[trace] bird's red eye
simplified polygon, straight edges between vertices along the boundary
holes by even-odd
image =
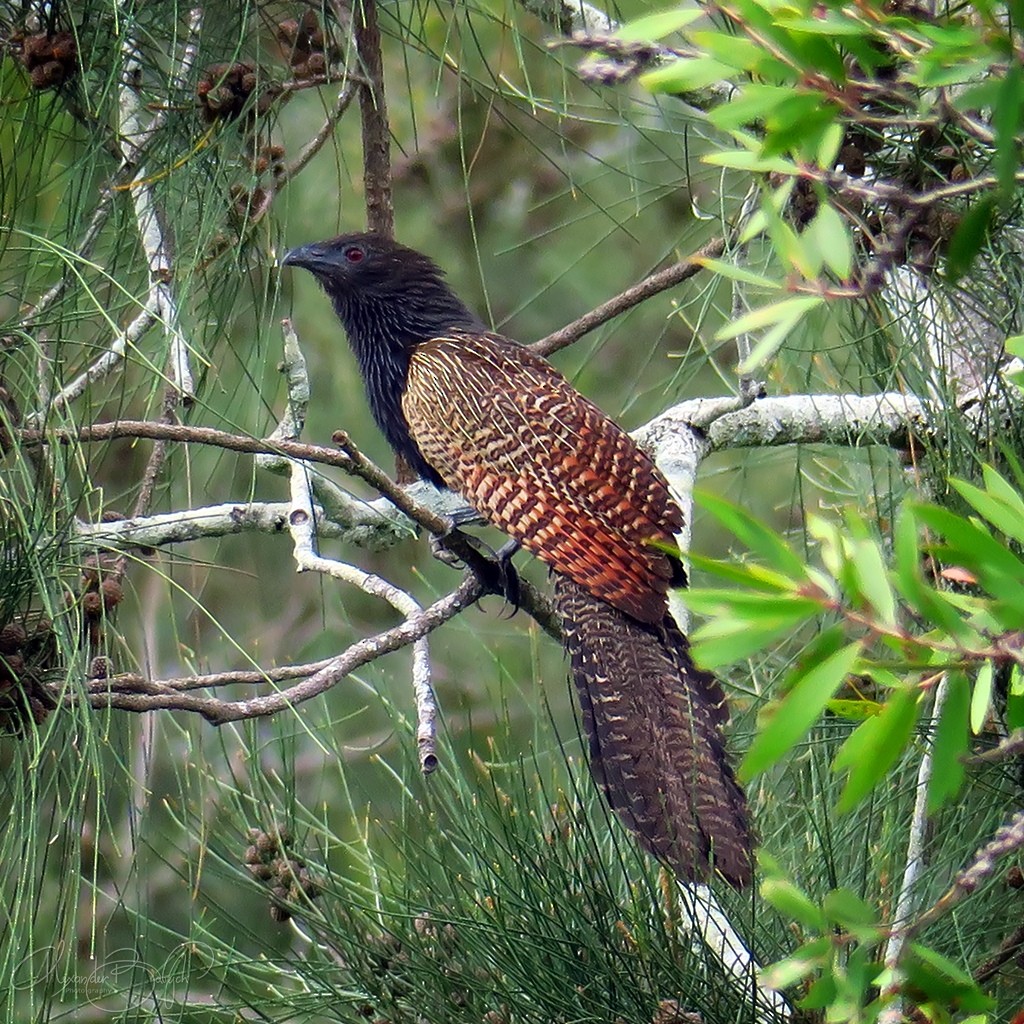
[[[349,263],[358,263],[364,258],[365,254],[364,250],[357,246],[349,246],[344,252],[344,256]]]

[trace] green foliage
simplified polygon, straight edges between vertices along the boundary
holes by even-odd
[[[833,769],[847,778],[838,809],[848,812],[870,794],[911,739],[924,700],[946,673],[953,698],[944,704],[938,734],[944,753],[962,753],[969,725],[976,735],[994,711],[994,669],[1019,665],[1024,565],[1010,544],[1021,539],[1021,492],[993,468],[985,467],[983,489],[958,479],[951,482],[982,519],[959,515],[932,503],[905,504],[895,529],[891,552],[860,516],[849,512],[842,527],[822,517],[809,516],[808,529],[817,542],[818,564],[805,564],[783,539],[743,509],[710,497],[704,505],[760,558],[741,565],[697,558],[696,565],[733,583],[732,589],[695,588],[685,595],[689,608],[710,619],[693,633],[696,656],[713,667],[750,656],[757,647],[822,619],[834,622],[806,648],[799,662],[777,683],[781,696],[762,711],[763,724],[740,769],[750,779],[790,753],[824,711],[859,722],[834,759]],[[955,796],[964,772],[956,756],[938,757],[929,796],[933,810]],[[953,590],[944,582],[941,565],[969,573],[970,587]],[[853,676],[875,696],[833,700]],[[976,675],[970,704],[964,700],[965,673]]]
[[[328,133],[323,149],[287,188],[277,176],[321,128],[340,86],[293,80],[299,61],[283,25],[304,13],[291,3],[180,5],[87,1],[0,4],[4,48],[0,71],[0,624],[47,623],[19,648],[19,677],[45,687],[46,705],[26,701],[0,674],[0,809],[8,825],[0,837],[0,1003],[8,1019],[394,1021],[655,1021],[680,1006],[711,1021],[750,1019],[750,1002],[692,942],[672,885],[637,850],[581,771],[560,652],[487,603],[431,640],[444,717],[438,776],[418,777],[405,654],[394,654],[294,713],[218,729],[183,712],[136,715],[88,708],[83,681],[102,692],[95,659],[148,678],[323,659],[376,629],[387,614],[365,595],[296,573],[285,542],[274,536],[228,536],[128,553],[123,602],[85,615],[104,554],[81,542],[77,527],[131,511],[144,494],[149,442],[9,447],[17,426],[75,429],[103,420],[164,416],[265,437],[282,411],[277,318],[291,311],[314,372],[308,438],[323,441],[340,425],[381,462],[387,459],[331,313],[308,282],[281,282],[275,267],[283,246],[362,226],[364,215],[356,107]],[[875,309],[863,331],[830,300],[857,275],[862,241],[829,189],[796,179],[834,166],[848,138],[852,54],[868,77],[893,66],[886,41],[909,39],[908,89],[977,70],[978,85],[952,102],[999,109],[996,143],[952,144],[963,164],[1000,182],[991,219],[951,245],[966,256],[980,237],[986,255],[1013,209],[1009,175],[1018,144],[1012,80],[984,56],[1009,30],[980,5],[987,36],[872,8],[739,6],[728,30],[694,9],[653,13],[631,2],[617,40],[629,48],[682,31],[695,53],[652,72],[682,85],[739,87],[704,119],[666,95],[594,88],[544,45],[553,30],[519,7],[485,1],[449,6],[380,4],[400,237],[436,255],[474,308],[522,341],[542,336],[737,222],[752,175],[763,175],[761,203],[742,229],[750,264],[706,263],[766,299],[737,330],[730,291],[705,276],[631,312],[558,358],[569,377],[631,427],[678,397],[732,387],[738,334],[762,333],[742,367],[771,367],[777,389],[847,390],[912,381],[915,351]],[[826,454],[804,451],[734,457],[713,481],[756,515],[718,499],[716,515],[760,561],[719,567],[728,588],[693,595],[715,619],[703,629],[703,657],[719,666],[752,657],[735,675],[735,746],[744,749],[758,831],[783,866],[765,882],[774,914],[755,895],[721,894],[732,921],[761,958],[818,981],[817,1000],[867,1006],[878,937],[902,869],[913,776],[933,677],[945,669],[950,689],[935,728],[929,806],[941,818],[922,892],[933,899],[1002,813],[1005,779],[958,763],[1001,692],[998,673],[974,675],[971,654],[1013,610],[1019,582],[971,522],[946,544],[978,544],[978,573],[999,595],[949,594],[925,571],[917,548],[927,513],[910,507],[894,524],[891,553],[868,520],[814,521],[821,568],[776,533],[790,506],[870,494],[883,521],[901,469],[876,450]],[[287,487],[246,460],[173,444],[147,507],[153,514],[285,498]],[[928,935],[915,984],[949,1005],[969,991],[950,964],[972,959],[1005,938],[1006,893],[986,891]],[[137,199],[148,189],[175,241],[168,281],[179,317],[157,316],[109,373],[90,372],[146,307],[154,277],[141,244]],[[411,544],[391,552],[346,552],[421,598],[450,588],[453,576]],[[137,64],[141,117],[156,130],[127,167],[118,134],[128,53]],[[71,32],[78,48],[65,79],[28,59],[17,33]],[[911,130],[872,155],[884,173],[916,163],[926,178],[952,128],[928,147]],[[981,510],[999,547],[1017,512],[1016,487],[986,477]],[[194,401],[165,409],[177,326],[197,376]],[[764,677],[789,683],[761,739],[752,739]],[[985,278],[999,310],[1020,294],[1010,259]],[[336,4],[312,5],[319,24],[346,53],[352,44]],[[1024,678],[1015,666],[1007,686],[1007,723],[1024,726]],[[701,550],[714,550],[723,535],[707,517],[697,525]],[[253,828],[287,848],[251,859]],[[998,1011],[1016,1008],[1021,988],[1010,975]],[[801,224],[790,213],[800,196],[818,206]],[[76,380],[84,386],[65,402],[52,399]],[[914,117],[883,106],[888,125]],[[832,627],[813,635],[822,610]]]
[[[771,988],[788,989],[800,984],[805,993],[797,1004],[802,1010],[823,1012],[829,1022],[873,1022],[892,1001],[892,993],[885,990],[891,971],[878,957],[889,930],[881,923],[872,907],[847,888],[839,888],[827,893],[819,905],[790,882],[772,873],[779,869],[770,863],[766,864],[769,874],[760,891],[768,903],[800,924],[803,941],[790,955],[767,968],[763,979]],[[963,1016],[993,1009],[995,1000],[983,993],[975,981],[953,961],[922,944],[911,943],[901,963],[908,995],[912,993],[914,1003],[929,1021],[971,1020],[978,1024],[989,1019],[987,1015],[968,1018]]]
[[[727,582],[730,587],[697,587],[686,594],[688,607],[709,619],[692,634],[697,661],[716,666],[749,657],[762,645],[827,622],[773,687],[777,695],[761,708],[757,733],[739,769],[749,782],[791,757],[822,720],[849,723],[845,739],[836,749],[829,769],[842,784],[834,803],[836,815],[852,815],[894,783],[894,767],[905,773],[906,758],[923,742],[928,763],[926,809],[934,821],[962,795],[967,779],[964,759],[994,716],[1019,731],[1022,699],[1021,594],[1024,566],[1014,549],[1021,541],[1024,504],[1019,469],[1014,482],[986,465],[980,486],[958,479],[950,483],[971,508],[965,515],[923,501],[904,504],[889,539],[873,531],[858,513],[849,512],[842,522],[810,516],[806,527],[816,543],[815,559],[806,563],[784,539],[744,509],[709,495],[702,504],[737,536],[754,558],[741,562],[695,558],[698,568]],[[841,886],[813,900],[765,853],[762,896],[803,931],[802,944],[765,972],[768,986],[799,992],[797,1006],[824,1012],[829,1021],[871,1021],[896,998],[911,1002],[932,1021],[948,1021],[994,1009],[996,1003],[960,965],[929,945],[909,943],[895,966],[881,956],[890,932],[867,901]],[[929,730],[920,733],[935,691],[941,691]]]
[[[718,332],[720,341],[748,332],[764,332],[740,367],[740,373],[759,372],[818,304],[827,298],[860,299],[881,287],[887,270],[908,261],[943,269],[946,286],[957,283],[980,256],[989,261],[1013,240],[998,241],[1000,230],[1019,207],[1023,75],[1020,62],[1020,28],[1002,5],[966,6],[931,13],[910,3],[750,0],[721,0],[700,10],[683,5],[674,17],[648,17],[626,24],[616,38],[633,41],[646,37],[661,46],[660,59],[640,80],[652,93],[683,96],[699,104],[720,136],[719,146],[703,158],[707,164],[755,175],[760,182],[760,210],[737,225],[742,243],[767,235],[774,272],[764,275],[772,285],[797,294],[755,309]],[[709,88],[716,98],[710,103],[694,97]]]

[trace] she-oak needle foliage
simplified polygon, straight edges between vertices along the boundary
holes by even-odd
[[[324,696],[272,716],[214,725],[189,710],[120,711],[113,697],[171,680],[186,707],[193,679],[239,670],[203,692],[238,701],[289,685],[262,673],[322,660],[395,622],[373,597],[325,578],[297,577],[279,511],[291,493],[269,464],[213,447],[138,439],[84,442],[80,429],[120,419],[210,427],[249,439],[269,436],[291,401],[277,368],[283,312],[299,323],[313,388],[303,438],[324,443],[341,426],[372,456],[384,458],[337,328],[297,285],[293,309],[275,267],[283,247],[364,225],[356,4],[0,2],[0,786],[0,1006],[5,1020],[620,1022],[771,1020],[771,1013],[694,938],[673,880],[640,856],[603,806],[585,771],[557,649],[489,599],[432,635],[431,660],[442,712],[439,772],[418,773],[408,651],[366,664]],[[1021,894],[1008,824],[1021,796],[1015,761],[983,756],[1021,722],[1021,480],[1015,462],[959,416],[955,381],[923,356],[944,315],[951,335],[980,310],[1001,339],[1019,328],[1018,193],[1021,77],[1015,6],[980,4],[933,13],[908,4],[730,2],[666,12],[630,2],[566,48],[545,45],[593,9],[540,5],[380,3],[394,203],[401,239],[434,254],[484,315],[522,341],[545,335],[719,232],[734,248],[703,264],[706,276],[635,308],[559,358],[578,386],[632,428],[683,397],[746,389],[757,374],[772,396],[888,390],[950,399],[911,453],[920,470],[911,483],[941,496],[951,470],[958,504],[909,500],[905,470],[879,448],[741,456],[705,475],[712,494],[694,524],[695,568],[732,585],[690,591],[701,656],[732,682],[734,735],[764,848],[759,891],[718,895],[735,928],[804,1019],[872,1021],[899,1003],[909,1019],[1009,1021],[1021,1008]],[[323,553],[357,561],[427,604],[454,584],[419,544],[372,551],[336,544],[324,528]],[[899,904],[922,785],[929,817],[911,911],[936,914],[911,934]],[[906,266],[943,280],[942,302],[885,308],[884,283]],[[154,522],[165,513],[182,533],[110,548],[90,532],[130,515]],[[309,469],[324,508],[343,477]],[[1020,435],[1011,409],[991,433],[1012,449]],[[981,403],[1004,396],[999,375],[985,378]],[[1006,849],[977,861],[974,853],[1002,836]]]

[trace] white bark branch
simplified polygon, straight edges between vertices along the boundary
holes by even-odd
[[[879,1013],[878,1024],[900,1024],[904,1017],[902,1000],[895,998],[906,982],[900,963],[908,940],[917,882],[924,867],[925,835],[928,823],[927,804],[928,789],[934,765],[932,740],[929,736],[920,761],[917,778],[914,807],[909,830],[905,865],[892,923],[892,929],[885,949],[884,962],[889,976],[882,993],[894,1000]],[[936,688],[931,716],[937,728],[949,689],[949,675],[944,673]]]
[[[684,926],[693,937],[698,939],[715,958],[725,974],[732,980],[737,991],[747,993],[755,1013],[754,1021],[789,1021],[793,1012],[783,994],[760,986],[757,975],[761,968],[748,947],[733,927],[726,913],[708,885],[679,883],[680,901],[684,916]]]
[[[386,601],[409,621],[422,614],[423,609],[409,594],[380,577],[339,560],[322,557],[316,549],[316,521],[307,467],[299,461],[290,460],[291,505],[287,521],[292,540],[297,571],[320,573],[354,586],[368,594]],[[285,319],[282,324],[284,336],[284,369],[286,374],[288,399],[286,410],[270,439],[298,441],[305,421],[310,397],[310,386],[306,363],[290,321]],[[413,642],[413,686],[418,716],[417,739],[421,768],[426,774],[436,769],[436,702],[431,684],[428,640],[424,634]]]
[[[123,46],[124,67],[120,93],[120,116],[119,135],[126,165],[132,166],[136,177],[129,187],[140,239],[146,258],[150,276],[150,290],[145,305],[163,325],[168,345],[168,375],[180,401],[191,402],[195,398],[194,381],[190,363],[189,345],[179,327],[179,317],[175,298],[169,283],[173,272],[173,262],[170,242],[160,216],[153,187],[146,177],[145,167],[142,161],[144,141],[152,135],[151,125],[143,125],[144,106],[139,95],[138,79],[142,72],[136,58],[134,40],[128,39]],[[201,25],[201,11],[193,8],[191,26],[194,37]],[[194,56],[193,46],[187,46],[183,60],[190,63]],[[187,65],[179,68],[172,81],[187,73]]]

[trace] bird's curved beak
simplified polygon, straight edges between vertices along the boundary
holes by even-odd
[[[282,261],[283,266],[296,266],[315,272],[329,262],[327,258],[321,243],[311,243],[293,249],[286,253]]]

